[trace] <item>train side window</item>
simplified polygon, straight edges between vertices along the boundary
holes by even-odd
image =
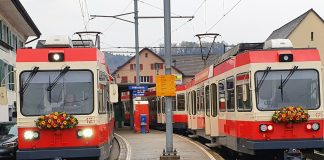
[[[235,110],[235,97],[234,78],[232,77],[226,79],[226,103],[227,111],[230,112],[234,112]]]
[[[98,92],[98,110],[99,114],[103,114],[107,113],[107,109],[105,103],[105,97],[104,99],[105,94],[104,85]]]
[[[165,97],[162,97],[162,113],[165,113]]]
[[[217,116],[217,87],[215,83],[214,83],[212,84],[211,85],[211,89],[210,87],[211,91],[211,97],[210,95],[211,99],[210,97],[212,108],[212,116],[215,117]]]
[[[185,109],[185,95],[183,94],[178,94],[177,97],[177,110],[180,111],[184,111]]]
[[[205,100],[206,108],[205,106],[206,110],[206,115],[209,116],[210,116],[210,99],[209,95],[210,97],[209,91],[210,93],[209,86],[209,85],[205,87]]]
[[[197,103],[196,95],[196,91],[192,91],[192,115],[196,115],[196,108],[197,110],[196,106],[197,108],[197,104],[196,101]]]
[[[160,99],[157,99],[157,104],[156,102],[157,108],[157,112],[160,113],[161,113]]]
[[[219,110],[220,112],[224,112],[226,111],[226,107],[225,104],[226,106],[225,99],[225,91],[224,80],[220,81],[218,85],[219,89],[218,88],[219,93],[219,97],[218,102]]]
[[[176,97],[171,97],[172,101],[172,111],[177,111],[176,101]]]
[[[203,86],[200,90],[200,107],[199,111],[204,115],[205,115],[205,111],[204,100],[204,88]]]
[[[249,75],[248,73],[244,73],[239,75],[236,77],[236,87],[237,105],[237,110],[240,111],[250,111],[252,110],[251,99],[251,93],[249,87]]]

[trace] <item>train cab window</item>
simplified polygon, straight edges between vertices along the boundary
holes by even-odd
[[[108,88],[106,86],[102,85],[102,90],[101,88],[98,92],[98,110],[99,114],[103,114],[107,113],[107,110],[109,114],[110,112],[109,103],[107,102],[107,98],[105,97],[109,96],[107,94]]]
[[[265,71],[257,71],[255,74],[256,94],[257,108],[262,111],[265,110],[276,110],[282,107],[287,106],[301,106],[306,109],[310,110],[312,109],[316,109],[320,107],[320,99],[319,74],[317,70],[309,69],[288,69],[286,70],[270,70],[266,73]]]
[[[226,79],[226,103],[227,111],[230,112],[234,112],[235,110],[235,99],[234,84],[234,78],[232,77]]]
[[[251,99],[251,93],[249,87],[250,89],[249,80],[249,75],[248,73],[244,73],[244,74],[237,75],[236,80],[236,95],[237,99],[236,100],[237,106],[237,110],[240,111],[250,111],[252,110]]]
[[[215,83],[211,84],[211,89],[210,87],[211,91],[211,97],[210,95],[211,99],[210,97],[211,102],[212,112],[212,116],[215,117],[217,116],[217,87]]]
[[[180,111],[184,111],[185,109],[185,95],[183,94],[178,94],[177,97],[177,110]]]
[[[210,97],[209,90],[209,86],[206,86],[205,89],[205,104],[206,108],[205,106],[206,111],[206,115],[209,116],[210,116],[210,99],[209,95]]]
[[[165,106],[166,108],[165,103],[166,105],[165,101],[165,97],[162,97],[162,113],[165,113]]]
[[[226,110],[225,95],[225,89],[224,80],[220,81],[218,85],[219,89],[218,88],[219,93],[218,91],[219,94],[218,103],[220,113],[221,112],[225,112]]]
[[[33,71],[26,71],[22,72],[19,79],[21,84],[29,84],[27,85],[20,85],[20,90],[23,91],[20,104],[21,113],[26,116],[34,116],[48,114],[54,112],[65,112],[69,114],[83,115],[90,114],[94,111],[94,91],[93,72],[86,70],[67,70],[66,74],[61,74],[62,70],[44,70],[36,72],[31,81],[27,79],[32,75]],[[68,95],[74,95],[70,97]],[[48,85],[51,84],[51,87]]]
[[[172,101],[172,111],[176,111],[177,110],[176,105],[176,97],[171,97]]]
[[[197,104],[196,101],[197,103],[196,95],[196,91],[192,91],[192,115],[196,115],[197,108]]]
[[[185,107],[186,107],[185,109],[188,113],[189,109],[189,104],[190,102],[189,97],[190,93],[186,93],[185,103]]]

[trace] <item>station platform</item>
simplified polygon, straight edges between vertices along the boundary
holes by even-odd
[[[128,127],[124,127],[116,130],[114,135],[120,144],[121,148],[120,154],[120,159],[133,160],[159,160],[166,143],[165,136],[165,132],[153,130],[150,130],[150,133],[143,134],[139,133],[136,133]],[[211,153],[210,149],[186,137],[175,134],[173,134],[173,145],[174,149],[176,149],[181,160],[221,160],[222,158],[218,155]]]

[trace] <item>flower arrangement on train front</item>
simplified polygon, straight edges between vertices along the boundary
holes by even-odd
[[[300,106],[295,107],[293,106],[287,106],[289,107],[284,107],[276,111],[275,112],[272,117],[272,121],[275,123],[294,123],[307,122],[310,116],[309,115],[307,110],[305,110]]]
[[[56,130],[74,128],[78,123],[78,121],[74,116],[66,114],[65,112],[54,112],[52,113],[47,115],[43,115],[38,118],[35,122],[36,126],[40,129],[52,129]]]

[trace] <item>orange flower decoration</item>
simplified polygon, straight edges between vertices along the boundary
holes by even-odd
[[[65,112],[56,112],[49,114],[40,116],[35,122],[36,126],[40,129],[54,129],[56,130],[61,129],[65,129],[74,128],[78,123],[78,121],[74,116],[66,114]]]
[[[304,110],[301,106],[293,107],[295,106],[291,106],[287,107],[284,107],[276,111],[275,112],[272,117],[272,121],[276,123],[294,123],[307,122],[310,116],[309,115],[307,110]]]

